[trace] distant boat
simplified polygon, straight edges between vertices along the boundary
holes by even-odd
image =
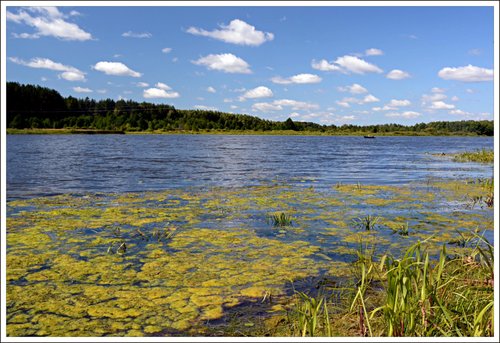
[[[376,137],[374,136],[365,135],[364,138],[372,138],[372,139]]]

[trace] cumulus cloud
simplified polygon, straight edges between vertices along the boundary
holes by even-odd
[[[85,81],[85,73],[74,67],[55,62],[47,58],[38,58],[40,57],[33,58],[29,61],[25,61],[16,57],[9,57],[9,60],[14,63],[29,67],[31,68],[46,69],[57,71],[63,72],[57,76],[69,81]]]
[[[410,77],[410,75],[408,72],[397,69],[392,69],[386,76],[386,78],[393,80],[400,80],[405,79]]]
[[[446,90],[441,88],[435,87],[434,86],[431,90],[432,93],[444,93],[445,91]]]
[[[14,34],[14,37],[19,38],[23,38],[36,39],[42,37],[54,37],[63,40],[71,40],[84,41],[92,39],[92,35],[82,29],[77,25],[64,20],[68,17],[58,10],[57,7],[28,7],[19,10],[17,13],[6,11],[6,20],[20,24],[24,24],[34,28],[35,32],[29,33]]]
[[[163,48],[161,51],[166,54],[170,53],[172,50],[172,48],[171,48],[165,47],[167,48]]]
[[[217,111],[219,110],[215,107],[208,106],[204,105],[195,105],[194,107],[195,109],[211,111]]]
[[[367,95],[363,98],[362,103],[369,103],[381,101],[379,99],[374,96],[370,94],[368,95]]]
[[[468,112],[458,109],[453,109],[455,110],[451,110],[447,113],[451,114],[458,115],[468,115],[472,113]]]
[[[448,104],[442,101],[434,101],[429,108],[432,109],[440,110],[443,109],[454,109],[455,107],[456,106],[452,104]]]
[[[57,77],[70,81],[85,81],[85,77],[83,73],[81,72],[70,71],[66,71],[62,73]]]
[[[336,102],[338,105],[347,108],[351,107],[350,106],[350,104],[357,104],[361,105],[380,101],[380,100],[371,94],[366,95],[363,99],[361,99],[352,97],[347,97],[337,101]]]
[[[389,117],[400,117],[409,119],[411,118],[415,118],[421,115],[420,113],[413,111],[406,111],[401,113],[397,112],[394,112],[388,113],[384,116]]]
[[[401,100],[391,99],[387,106],[396,107],[402,107],[411,105],[411,102],[408,100]]]
[[[93,92],[92,90],[88,88],[84,88],[77,86],[78,87],[73,87],[73,89],[75,92],[82,93],[89,93]]]
[[[209,37],[229,43],[243,45],[258,46],[264,43],[264,42],[273,40],[274,36],[272,33],[259,31],[253,26],[239,19],[234,19],[228,25],[220,24],[220,29],[216,29],[212,31],[208,31],[200,28],[192,27],[188,28],[186,32],[196,35]]]
[[[208,87],[207,87],[206,91],[210,93],[216,93],[216,89],[214,87],[210,86]]]
[[[177,92],[170,92],[164,89],[158,88],[148,88],[143,91],[143,97],[148,99],[155,98],[177,98],[181,95]]]
[[[324,59],[320,60],[321,61],[312,60],[311,64],[312,68],[323,71],[339,71],[346,74],[353,73],[357,74],[374,73],[381,73],[384,71],[377,66],[366,61],[356,56],[348,55],[343,56],[339,57],[334,61],[330,62]]]
[[[360,85],[356,83],[353,84],[349,86],[342,86],[337,88],[339,91],[344,92],[349,92],[352,94],[361,94],[366,93],[369,91],[367,89]]]
[[[171,87],[170,87],[164,83],[160,82],[159,82],[155,84],[155,87],[163,90],[171,90]]]
[[[151,38],[152,36],[152,34],[148,32],[138,33],[130,31],[122,33],[122,37],[133,38]]]
[[[132,70],[124,64],[120,62],[116,62],[100,61],[93,66],[94,70],[100,71],[108,75],[123,76],[140,77],[143,75],[140,73]]]
[[[279,99],[281,100],[276,100],[271,103],[266,103],[264,102],[252,104],[252,110],[264,112],[269,111],[278,111],[283,110],[284,107],[288,107],[295,111],[300,110],[312,110],[320,108],[317,104],[299,101],[287,99]]]
[[[139,87],[144,88],[149,86],[149,84],[145,82],[138,82],[135,84]]]
[[[422,105],[424,106],[428,104],[436,101],[440,101],[446,99],[447,97],[445,94],[441,93],[435,93],[431,94],[423,94],[422,97],[421,102],[422,100]]]
[[[240,101],[243,101],[247,99],[251,99],[264,98],[273,97],[273,93],[272,90],[267,87],[263,86],[260,86],[253,89],[247,91],[240,97]]]
[[[475,66],[469,64],[468,66],[454,68],[452,67],[446,67],[442,69],[438,72],[438,76],[446,80],[454,80],[464,82],[480,82],[489,81],[493,80],[493,69],[488,69]]]
[[[347,72],[351,72],[356,74],[375,73],[381,73],[384,71],[377,66],[355,56],[346,55],[336,59],[335,63],[341,67]]]
[[[210,54],[206,56],[202,57],[195,61],[192,61],[193,64],[205,66],[210,70],[215,70],[222,71],[226,73],[234,73],[249,74],[252,72],[248,63],[242,59],[230,53],[223,54]]]
[[[365,55],[368,56],[370,56],[383,55],[383,51],[379,49],[374,48],[370,48],[365,51]]]
[[[311,65],[313,69],[324,71],[340,71],[343,69],[338,66],[334,64],[329,62],[325,59],[319,60],[321,61],[312,60]]]
[[[298,74],[287,78],[283,78],[278,76],[271,79],[272,82],[278,84],[305,84],[318,83],[322,81],[321,77],[318,77],[320,76],[314,74],[302,73],[303,74]]]

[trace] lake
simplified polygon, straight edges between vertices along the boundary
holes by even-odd
[[[317,296],[324,291],[331,306],[340,304],[340,296],[349,298],[357,283],[356,267],[361,253],[377,262],[385,254],[397,257],[410,246],[422,242],[432,261],[436,260],[444,247],[448,256],[462,256],[479,243],[477,233],[493,243],[493,207],[487,203],[492,199],[493,164],[458,163],[445,156],[438,155],[493,147],[493,138],[439,137],[378,137],[374,140],[358,137],[160,135],[8,135],[7,140],[7,283],[6,287],[7,331],[9,336],[227,336],[291,335],[286,326],[275,332],[276,323],[285,323],[298,291]]]
[[[432,156],[431,153],[448,153],[485,148],[493,149],[493,137],[378,137],[374,139],[359,137],[315,136],[256,136],[204,135],[8,135],[7,140],[7,196],[8,200],[74,192],[122,192],[156,190],[189,187],[227,186],[231,187],[257,185],[274,180],[294,184],[313,184],[317,187],[328,187],[337,183],[402,184],[431,177],[459,178],[464,177],[491,177],[493,173],[492,165],[464,164],[453,163],[446,159]]]

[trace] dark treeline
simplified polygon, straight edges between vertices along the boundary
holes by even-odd
[[[30,128],[68,128],[129,131],[161,130],[165,131],[178,130],[250,130],[259,131],[284,130],[322,132],[335,134],[377,133],[438,135],[445,134],[471,134],[493,136],[493,121],[465,121],[420,123],[410,126],[394,124],[370,125],[366,126],[350,125],[321,125],[309,122],[295,122],[289,119],[283,122],[266,120],[253,116],[203,110],[179,110],[170,105],[131,101],[106,99],[97,101],[89,98],[79,99],[71,96],[64,98],[55,90],[38,86],[7,82],[7,127],[19,129]]]

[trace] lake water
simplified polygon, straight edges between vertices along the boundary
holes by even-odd
[[[352,285],[353,267],[359,250],[372,251],[376,259],[386,254],[399,257],[410,245],[423,241],[431,259],[437,258],[445,245],[448,254],[461,254],[465,245],[478,244],[476,240],[464,241],[473,232],[480,233],[493,244],[493,209],[485,205],[489,181],[476,179],[493,177],[493,164],[453,163],[449,157],[431,155],[493,147],[493,138],[423,137],[339,137],[164,135],[13,135],[7,137],[7,306],[7,331],[9,336],[201,336],[211,332],[246,332],[251,335],[256,319],[285,314],[284,307],[297,289],[314,295],[322,290],[322,284]],[[278,215],[287,216],[291,222],[282,225],[272,220]]]
[[[294,185],[299,184],[329,187],[338,183],[401,184],[433,177],[457,178],[462,177],[490,177],[494,174],[492,165],[481,165],[473,163],[453,163],[449,159],[430,155],[434,153],[449,153],[493,147],[493,137],[378,137],[374,140],[361,137],[285,136],[178,135],[8,135],[7,140],[7,196],[9,200],[67,193],[90,192],[125,192],[170,189],[174,188],[222,186],[236,187],[258,185],[273,180]]]

